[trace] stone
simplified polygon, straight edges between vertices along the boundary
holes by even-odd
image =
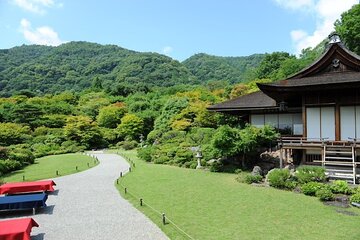
[[[252,169],[251,175],[255,176],[256,175],[261,175],[262,177],[263,172],[260,166],[254,166],[253,171]]]

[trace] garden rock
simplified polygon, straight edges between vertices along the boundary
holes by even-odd
[[[262,177],[263,172],[260,166],[254,166],[253,171],[252,169],[251,175],[256,176],[257,175],[261,175]]]

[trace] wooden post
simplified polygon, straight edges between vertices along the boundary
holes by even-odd
[[[283,167],[283,150],[281,146],[280,149],[280,156],[279,154],[280,160],[280,169],[284,168]]]
[[[25,181],[25,175],[23,175],[23,181]]]
[[[162,213],[162,220],[164,226],[166,223],[166,218],[165,213]]]
[[[116,179],[116,184],[118,184],[118,180],[120,179]]]
[[[56,175],[58,176],[59,175],[59,171],[57,169],[56,171]]]
[[[131,167],[129,167],[129,172],[131,172]]]
[[[87,164],[88,168],[89,166],[89,161]]]
[[[143,200],[144,199],[140,198],[140,206],[143,206]]]
[[[120,178],[122,178],[122,174],[123,175],[121,171],[120,173]]]
[[[124,193],[127,194],[127,188],[125,186],[124,191]]]
[[[285,149],[285,165],[289,164],[288,163],[288,151],[289,153],[288,149]]]
[[[76,166],[76,171],[78,171],[78,166]]]

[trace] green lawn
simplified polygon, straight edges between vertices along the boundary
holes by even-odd
[[[135,151],[119,152],[129,157],[136,162],[136,168],[119,182],[127,188],[129,192],[126,196],[122,187],[117,185],[121,194],[153,220],[172,239],[189,239],[182,234],[178,232],[172,224],[162,225],[160,216],[146,206],[140,207],[138,198],[141,197],[147,203],[159,211],[162,212],[195,239],[328,239],[359,239],[360,233],[360,216],[351,216],[336,212],[337,208],[323,205],[317,198],[271,188],[258,187],[237,183],[235,174],[225,174],[160,165],[150,164],[137,160]],[[355,208],[349,208],[344,210],[360,215],[360,210]],[[129,194],[134,194],[136,198]]]
[[[5,182],[12,182],[23,181],[23,176],[25,176],[25,181],[28,181],[44,179],[67,175],[88,169],[98,164],[93,158],[85,155],[79,154],[64,154],[62,155],[56,155],[48,156],[36,159],[35,163],[4,177],[3,180]],[[55,175],[57,170],[59,175]],[[76,170],[76,166],[78,166],[78,170]]]

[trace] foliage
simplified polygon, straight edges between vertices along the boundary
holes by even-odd
[[[139,148],[137,151],[137,156],[141,159],[147,162],[151,162],[152,161],[153,149],[153,148],[148,146],[148,147]]]
[[[222,171],[224,166],[222,162],[220,161],[214,161],[210,166],[209,170],[212,172],[220,172]]]
[[[301,166],[297,168],[296,173],[295,175],[299,183],[304,184],[302,183],[315,182],[323,182],[326,180],[325,169],[321,167],[313,166]]]
[[[183,63],[190,71],[190,72],[202,82],[206,82],[220,80],[225,81],[230,83],[241,82],[251,80],[251,71],[258,66],[260,62],[264,56],[261,54],[256,54],[245,57],[222,57],[207,55],[209,54],[199,53],[201,54],[196,54],[185,60]]]
[[[324,187],[324,185],[323,183],[315,182],[307,182],[301,186],[301,190],[305,195],[314,196],[315,196],[316,192]]]
[[[350,202],[360,203],[360,193],[357,193],[353,194],[350,198]]]
[[[247,174],[245,177],[244,181],[249,184],[256,183],[260,183],[262,181],[263,177],[261,175],[257,175]]]
[[[274,169],[270,171],[267,176],[270,186],[281,189],[293,189],[296,185],[291,179],[291,175],[289,170],[287,169]]]
[[[334,199],[334,196],[332,192],[329,188],[322,188],[318,190],[317,190],[315,194],[317,198],[318,197],[321,201],[330,201]]]
[[[342,13],[341,18],[341,19],[336,21],[335,24],[335,28],[336,30],[340,35],[342,39],[350,50],[351,50],[359,55],[360,55],[360,48],[359,44],[360,40],[360,6],[359,4],[355,4],[351,9],[346,12]]]
[[[64,133],[67,138],[74,141],[79,142],[79,143],[87,148],[90,148],[95,146],[99,146],[99,142],[101,142],[102,137],[99,129],[97,126],[96,122],[92,121],[90,117],[84,116],[70,116],[67,120],[64,129]]]
[[[331,184],[330,188],[333,193],[338,194],[344,194],[349,195],[353,193],[354,192],[353,190],[346,181],[342,180],[336,180]]]
[[[239,153],[240,149],[239,148],[239,142],[241,141],[240,130],[225,125],[220,127],[219,127],[214,134],[214,135],[211,141],[212,146],[218,155],[223,156],[233,156]]]
[[[27,140],[31,138],[30,132],[31,134],[30,128],[21,124],[11,123],[0,123],[0,145],[4,146],[8,146],[9,145],[23,143]]]
[[[126,138],[133,139],[131,140],[139,139],[144,127],[144,124],[142,119],[134,114],[126,114],[125,116],[121,118],[121,122],[118,126],[117,129],[119,136],[125,139]]]
[[[117,147],[120,147],[125,150],[130,150],[135,148],[139,145],[138,144],[136,141],[132,140],[128,141],[130,140],[124,140],[126,141],[122,141],[117,144]]]
[[[127,111],[124,104],[119,102],[103,107],[99,110],[99,114],[97,116],[97,122],[100,127],[111,128],[116,128],[118,124],[122,123],[121,122],[121,119],[125,114]]]

